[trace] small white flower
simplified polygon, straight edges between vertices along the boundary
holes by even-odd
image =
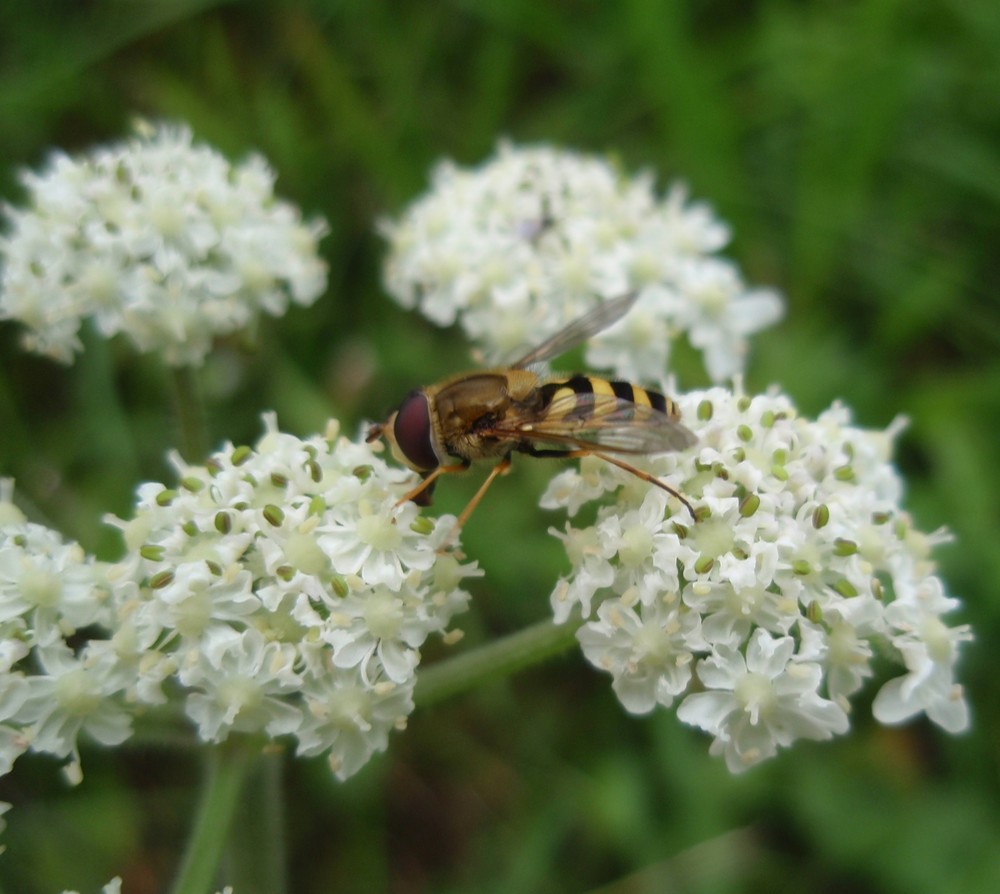
[[[245,568],[235,564],[224,568],[221,574],[212,571],[205,561],[184,563],[167,572],[170,576],[169,582],[157,588],[157,599],[148,603],[148,610],[141,612],[148,625],[175,632],[183,639],[190,642],[199,642],[221,623],[234,623],[247,622],[260,608],[260,600],[252,591],[252,573]],[[161,563],[151,562],[154,568]]]
[[[940,616],[958,606],[957,600],[946,598],[939,578],[931,577],[924,581],[912,595],[904,595],[886,609],[885,616],[893,645],[901,652],[908,673],[885,684],[874,699],[873,712],[878,721],[888,724],[900,723],[920,713],[925,713],[935,723],[952,733],[963,732],[969,725],[969,714],[962,687],[954,679],[954,667],[958,657],[958,645],[973,638],[969,626],[947,627]]]
[[[322,220],[303,222],[297,210],[273,196],[274,175],[257,155],[235,166],[212,149],[194,144],[189,128],[140,125],[129,142],[100,147],[78,158],[56,153],[42,172],[22,175],[30,199],[27,209],[5,208],[9,232],[0,241],[0,319],[16,319],[26,326],[25,346],[68,363],[81,348],[78,332],[84,319],[91,319],[103,336],[125,333],[141,351],[161,351],[168,364],[200,364],[216,337],[249,327],[261,312],[282,315],[290,302],[310,305],[325,289],[326,269],[317,254],[317,243],[327,230]]]
[[[793,729],[791,714],[798,704],[803,713],[792,739],[837,732],[851,697],[872,674],[873,643],[888,640],[900,654],[909,673],[886,684],[875,700],[875,716],[883,722],[899,722],[921,712],[948,731],[962,730],[968,723],[967,705],[953,674],[961,643],[971,637],[967,627],[946,627],[940,617],[956,606],[933,573],[930,551],[946,534],[921,535],[901,506],[902,483],[890,461],[891,441],[902,425],[898,419],[883,433],[853,427],[847,409],[837,404],[814,421],[799,417],[789,399],[777,393],[751,397],[717,388],[679,397],[682,420],[699,438],[693,449],[635,461],[691,501],[697,513],[697,522],[672,498],[606,463],[582,462],[580,471],[562,472],[543,498],[546,507],[565,506],[571,514],[582,509],[581,495],[608,494],[591,525],[552,531],[564,544],[573,570],[556,585],[551,598],[554,619],[561,623],[578,611],[586,622],[580,634],[589,661],[613,674],[615,691],[630,711],[684,695],[676,672],[669,682],[668,698],[659,698],[653,684],[660,682],[637,657],[648,647],[650,623],[663,622],[663,637],[676,629],[674,610],[696,617],[697,636],[683,638],[690,655],[701,659],[698,677],[707,689],[733,689],[714,682],[716,673],[747,673],[753,643],[758,662],[765,644],[784,643],[778,652],[792,676],[809,673],[810,697],[782,702],[782,723]],[[730,766],[744,766],[773,755],[787,741],[758,723],[738,721],[737,695],[696,694],[685,715],[718,737],[713,750],[726,753]]]
[[[358,668],[346,669],[335,668],[324,662],[322,671],[307,679],[305,690],[307,710],[302,726],[297,733],[299,753],[303,755],[326,754],[332,771],[340,779],[345,779],[357,772],[374,754],[386,750],[389,732],[403,727],[413,708],[413,678],[401,685],[387,680],[374,683],[363,678]]]
[[[377,506],[363,500],[357,504],[356,511],[338,517],[334,512],[329,523],[321,526],[316,533],[317,544],[331,559],[341,573],[358,575],[367,583],[373,585],[383,584],[397,590],[411,571],[426,572],[433,564],[436,554],[426,548],[427,538],[413,531],[412,527],[419,510],[415,503],[409,502],[395,509],[387,505]],[[397,498],[390,495],[386,498],[394,505]]]
[[[27,751],[30,743],[24,732],[18,727],[4,723],[0,723],[0,776],[10,772],[16,760]],[[5,677],[0,682],[4,687],[8,687],[12,681]]]
[[[635,290],[640,297],[628,316],[597,339],[587,352],[590,366],[615,368],[625,378],[657,378],[664,372],[672,342],[682,334],[703,353],[709,374],[718,382],[743,370],[748,335],[772,324],[782,313],[782,301],[772,290],[747,290],[733,266],[713,256],[728,240],[728,230],[704,204],[691,204],[683,187],[674,186],[662,200],[656,195],[650,175],[627,178],[605,159],[548,147],[519,147],[501,142],[495,156],[476,169],[463,169],[444,161],[433,173],[431,191],[412,205],[398,220],[381,225],[391,247],[385,275],[387,290],[405,307],[416,308],[439,326],[457,322],[489,357],[510,359],[515,352],[551,334],[601,301]]]
[[[816,645],[822,657],[821,663],[824,668],[828,695],[843,705],[849,697],[862,688],[865,680],[873,675],[871,664],[873,649],[870,639],[871,633],[839,619],[833,615],[825,619],[824,627],[816,630]],[[804,642],[808,635],[806,622],[799,622]]]
[[[638,714],[649,713],[658,704],[669,708],[675,697],[686,690],[691,680],[694,651],[705,651],[706,645],[701,637],[699,615],[678,605],[678,600],[663,599],[631,608],[623,599],[611,599],[602,603],[597,610],[598,621],[585,624],[577,633],[584,655],[594,665],[613,674],[613,690],[628,711]]]
[[[238,631],[228,627],[216,626],[207,633],[198,652],[191,654],[178,673],[178,679],[191,691],[187,698],[186,712],[197,724],[201,738],[207,741],[222,741],[230,731],[249,732],[265,732],[275,737],[296,731],[301,723],[301,712],[283,697],[301,689],[301,679],[295,668],[297,655],[293,645],[267,641],[254,629]]]
[[[734,264],[715,258],[688,259],[680,262],[674,270],[672,286],[677,296],[669,306],[671,325],[687,333],[691,344],[702,351],[709,377],[716,382],[728,380],[743,372],[748,345],[747,336],[770,326],[783,316],[783,301],[776,291],[765,289],[747,290]],[[654,378],[661,374],[664,368],[636,371],[642,378]],[[626,370],[613,363],[607,364],[624,375]]]
[[[336,666],[345,668],[360,667],[363,678],[369,678],[369,663],[375,657],[388,679],[396,683],[403,683],[412,676],[419,661],[418,649],[430,633],[439,629],[436,621],[425,609],[423,596],[407,588],[396,593],[384,586],[347,595],[341,603],[324,632],[324,639],[333,647],[333,659]]]
[[[845,732],[849,725],[847,715],[839,705],[818,695],[823,673],[818,665],[794,660],[795,643],[792,637],[773,638],[764,629],[757,629],[747,643],[745,656],[735,649],[720,644],[711,657],[699,661],[697,671],[699,678],[708,691],[689,695],[678,708],[678,719],[701,728],[715,737],[711,749],[711,754],[723,754],[730,772],[738,773],[774,755],[779,747],[786,747],[801,738],[822,740]]]
[[[110,593],[105,577],[105,566],[88,557],[77,543],[66,543],[59,534],[40,525],[25,522],[0,525],[0,629],[17,619],[23,619],[33,644],[43,645],[55,642],[83,627],[93,624],[107,624],[110,617]]]
[[[607,482],[603,480],[600,472],[608,465],[604,463],[589,463],[585,457],[581,462],[578,470],[568,469],[554,476],[540,499],[540,506],[545,509],[565,508],[571,518],[575,516],[582,506],[603,496],[609,488]]]
[[[573,567],[572,579],[560,581],[553,593],[551,601],[554,618],[557,623],[563,623],[569,618],[574,606],[579,605],[585,617],[590,617],[593,597],[599,591],[611,586],[615,578],[615,570],[609,560],[615,555],[614,546],[601,541],[596,528],[574,529],[567,524],[564,533],[552,528],[550,533],[562,540]]]
[[[21,726],[32,750],[71,759],[67,772],[73,781],[80,779],[78,737],[83,732],[103,745],[119,745],[131,735],[132,716],[120,700],[121,682],[115,664],[106,657],[94,659],[85,652],[78,658],[66,645],[58,644],[35,649],[35,658],[41,672],[24,678],[24,699],[11,720]]]

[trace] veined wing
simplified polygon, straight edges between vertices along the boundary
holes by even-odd
[[[560,355],[607,328],[626,314],[636,301],[639,293],[634,291],[612,300],[603,302],[590,312],[572,322],[511,365],[518,368],[522,368],[534,363],[539,363]]]
[[[652,454],[687,449],[697,442],[696,436],[676,418],[652,407],[607,394],[571,392],[555,396],[539,417],[509,417],[498,424],[491,433],[539,444],[573,448],[599,447],[611,452],[635,454]]]

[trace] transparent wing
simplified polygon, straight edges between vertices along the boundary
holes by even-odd
[[[611,452],[637,454],[652,454],[685,449],[694,445],[697,440],[694,434],[675,418],[655,409],[610,395],[570,393],[556,398],[548,405],[542,418],[509,418],[499,423],[491,434],[541,444],[556,445],[565,449],[599,447]]]
[[[629,292],[621,297],[601,303],[593,310],[569,324],[511,365],[518,368],[522,368],[534,363],[542,362],[562,354],[611,325],[626,314],[638,298],[638,292]]]

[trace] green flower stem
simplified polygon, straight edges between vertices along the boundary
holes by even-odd
[[[260,741],[235,737],[209,751],[207,772],[196,817],[178,875],[171,890],[171,894],[202,894],[213,890],[220,861],[229,837],[229,832],[246,777],[261,752]]]
[[[283,894],[287,891],[286,878],[286,835],[283,778],[284,754],[281,749],[272,748],[264,752],[253,766],[247,779],[239,805],[236,820],[231,829],[226,862],[226,884],[232,885],[234,892],[260,891],[269,894]]]
[[[205,459],[208,447],[208,435],[204,408],[198,387],[194,368],[190,366],[177,366],[170,369],[174,409],[179,430],[181,456],[190,463],[199,463]]]
[[[510,675],[524,668],[535,665],[574,646],[576,642],[575,635],[582,622],[573,620],[559,626],[551,621],[544,621],[501,639],[436,664],[419,673],[414,696],[416,707],[424,708],[487,683]]]

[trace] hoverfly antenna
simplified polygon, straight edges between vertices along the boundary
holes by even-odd
[[[384,427],[382,423],[373,423],[369,428],[365,439],[367,444],[379,440],[382,436]]]

